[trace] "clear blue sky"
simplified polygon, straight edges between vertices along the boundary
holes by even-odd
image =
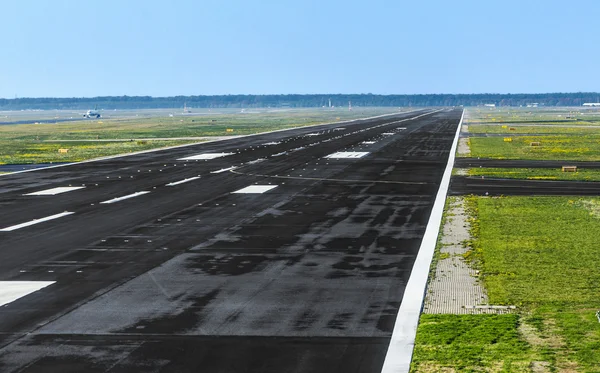
[[[600,91],[600,51],[598,47],[600,0],[520,0],[474,1],[334,0],[189,0],[2,0],[0,6],[0,97],[59,97],[113,95],[145,95],[160,96],[183,95],[311,93],[507,93]]]

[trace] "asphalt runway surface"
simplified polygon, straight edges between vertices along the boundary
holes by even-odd
[[[380,372],[402,296],[429,217],[461,115],[462,109],[425,110],[378,118],[271,133],[73,165],[0,176],[0,288],[17,284],[13,301],[0,295],[0,372]]]
[[[562,168],[562,166],[576,166],[579,168],[600,168],[600,162],[594,161],[586,161],[534,160],[521,160],[499,159],[480,158],[456,157],[454,164],[454,168],[472,168],[476,167],[491,168]]]
[[[452,176],[448,195],[480,195],[499,196],[503,195],[538,196],[600,196],[600,183],[591,181],[564,181],[542,180],[506,179],[484,177]]]

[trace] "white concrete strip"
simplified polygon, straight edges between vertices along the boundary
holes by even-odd
[[[56,282],[54,281],[0,281],[0,307],[5,305],[25,296],[48,286]]]
[[[336,152],[325,157],[325,158],[340,159],[348,158],[351,159],[361,158],[370,153],[368,152]]]
[[[261,194],[265,192],[273,189],[277,187],[277,185],[252,185],[245,188],[239,190],[231,193],[238,194]]]
[[[204,154],[199,154],[182,158],[176,159],[179,160],[185,161],[188,160],[209,160],[227,156],[235,154],[233,153],[202,153]]]
[[[7,232],[15,230],[33,225],[44,222],[60,218],[69,215],[73,214],[75,212],[65,212],[61,213],[46,217],[38,219],[35,219],[31,221],[8,227],[1,229],[0,230],[2,232]]]
[[[231,167],[222,169],[214,171],[212,171],[209,173],[216,174],[232,170],[239,168],[235,166],[233,166]]]
[[[112,156],[101,157],[84,161],[57,165],[32,169],[0,174],[0,178],[20,173],[33,172],[41,170],[48,169],[71,166],[76,164],[89,163],[118,158],[134,156],[141,154],[145,154],[201,145],[214,142],[223,141],[228,141],[232,139],[237,139],[243,137],[248,137],[259,136],[272,133],[284,132],[306,128],[335,125],[380,118],[401,114],[408,114],[422,110],[420,109],[404,112],[397,112],[388,114],[384,114],[371,117],[360,118],[337,122],[323,123],[311,125],[288,128],[270,131],[261,132],[253,134],[237,136],[230,136],[226,138],[221,138],[200,143],[196,143],[179,145],[147,150],[125,154],[121,154]],[[417,119],[424,115],[433,114],[441,110],[437,110],[421,115],[406,119],[408,120]],[[346,128],[335,128],[333,130],[342,130]]]
[[[124,200],[132,198],[149,193],[151,193],[148,191],[140,191],[142,192],[137,192],[132,194],[120,197],[105,201],[99,203],[104,204],[110,204],[118,202]]]
[[[40,191],[26,194],[23,195],[32,196],[52,195],[56,195],[59,194],[76,190],[86,188],[82,186],[78,186],[80,187],[58,187],[50,189]]]
[[[174,186],[185,183],[195,180],[200,179],[200,178],[198,175],[197,177],[193,177],[184,179],[176,182],[172,182],[165,185],[167,186]]]
[[[458,125],[447,163],[425,232],[412,270],[410,275],[396,319],[392,335],[381,373],[409,373],[416,333],[425,295],[429,271],[433,257],[438,236],[451,175],[459,136],[465,110]]]

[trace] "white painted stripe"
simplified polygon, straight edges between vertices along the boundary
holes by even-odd
[[[55,281],[0,281],[0,307],[5,305],[25,296],[41,289],[55,283]]]
[[[110,204],[124,200],[142,195],[149,193],[151,193],[148,191],[140,191],[142,192],[137,192],[132,194],[120,197],[105,201],[99,203],[104,204]]]
[[[449,155],[448,162],[441,181],[427,226],[414,264],[403,297],[398,313],[382,370],[382,373],[409,373],[415,338],[426,290],[426,286],[438,236],[451,175],[461,127],[464,116],[464,109],[462,114]]]
[[[327,158],[340,159],[345,158],[349,158],[353,159],[357,158],[361,158],[370,153],[368,152],[337,152],[324,157]]]
[[[204,154],[199,154],[182,158],[176,159],[179,160],[209,160],[227,156],[235,154],[233,153],[202,153]]]
[[[222,169],[214,171],[212,171],[209,173],[216,174],[232,170],[239,168],[235,166],[233,166],[231,167]]]
[[[240,194],[260,194],[275,188],[278,186],[276,185],[252,185],[245,188],[239,190],[231,193]]]
[[[375,144],[377,142],[373,141],[363,141],[362,144],[369,145]]]
[[[62,213],[61,213],[46,217],[38,219],[35,219],[31,221],[8,227],[1,229],[0,230],[0,231],[4,232],[8,232],[40,223],[60,218],[69,215],[74,214],[74,212],[64,212]]]
[[[42,195],[54,195],[72,191],[85,188],[86,187],[80,186],[78,187],[58,187],[50,189],[40,191],[26,194],[23,195],[39,196]]]
[[[189,182],[195,180],[199,179],[201,177],[197,176],[199,177],[195,177],[187,178],[176,182],[172,182],[165,185],[167,186],[173,186]]]

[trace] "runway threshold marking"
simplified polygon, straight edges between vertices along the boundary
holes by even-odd
[[[70,212],[66,211],[65,212],[53,215],[23,223],[0,229],[1,232],[7,232],[12,231],[33,225],[52,220],[60,218],[69,215],[74,214],[74,212]]]
[[[185,183],[195,180],[200,179],[200,178],[198,175],[197,177],[193,177],[184,179],[176,182],[172,182],[165,185],[167,186],[174,186]]]
[[[176,159],[179,160],[209,160],[227,156],[235,154],[233,153],[202,153],[204,154],[199,154],[182,158]]]
[[[396,319],[381,373],[409,373],[418,324],[424,300],[427,282],[440,228],[445,203],[449,187],[459,137],[464,115],[464,109],[450,150],[448,160],[423,238],[408,281],[404,293]]]
[[[0,281],[0,307],[5,305],[25,296],[48,286],[56,282],[54,281]]]
[[[234,194],[261,194],[265,192],[273,189],[277,187],[277,185],[252,185],[231,193]]]
[[[30,196],[34,196],[51,195],[55,195],[59,194],[76,190],[86,188],[82,186],[77,186],[79,187],[58,187],[40,191],[25,194],[23,195]]]
[[[110,204],[118,202],[124,200],[132,198],[149,193],[151,193],[148,191],[141,191],[132,194],[120,197],[105,201],[99,203],[102,204]]]
[[[325,157],[325,158],[338,159],[354,159],[361,158],[369,154],[369,152],[336,152]]]

